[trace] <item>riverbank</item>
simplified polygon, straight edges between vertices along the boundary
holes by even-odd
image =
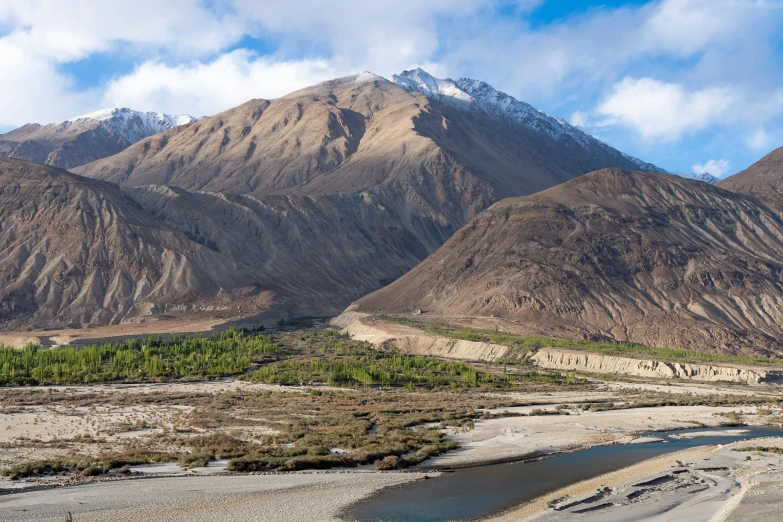
[[[590,411],[547,404],[543,405],[491,410],[493,414],[526,415],[495,418],[478,422],[471,431],[450,430],[449,437],[460,444],[460,448],[429,460],[422,465],[428,468],[456,468],[527,459],[544,455],[607,444],[632,443],[641,433],[700,427],[715,427],[723,425],[730,419],[742,418],[742,422],[762,424],[766,422],[755,407],[664,406],[660,407]]]
[[[103,522],[108,519],[114,522],[165,522],[184,520],[216,520],[236,522],[254,521],[283,522],[317,520],[326,522],[339,521],[339,513],[348,506],[383,488],[422,479],[423,473],[356,472],[294,473],[256,475],[169,477],[92,483],[78,486],[17,493],[0,496],[0,521],[31,522],[65,520],[69,511],[77,522]]]
[[[732,522],[776,519],[783,505],[780,491],[783,486],[783,460],[780,454],[760,451],[751,448],[764,447],[783,448],[783,438],[774,437],[724,445],[698,447],[665,455],[554,491],[501,515],[486,519],[487,522],[537,521],[544,522],[577,521],[615,522],[635,520],[675,520],[687,522]]]

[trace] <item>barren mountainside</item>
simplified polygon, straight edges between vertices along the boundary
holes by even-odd
[[[215,305],[226,292],[252,286],[253,281],[245,267],[171,229],[144,211],[115,185],[80,177],[58,169],[13,159],[0,158],[0,324],[4,329],[43,328],[67,325],[107,324],[155,313],[159,314],[178,309],[197,310],[204,304]]]
[[[426,248],[382,207],[371,203],[369,195],[301,196],[247,196],[200,192],[162,186],[120,189],[116,184],[84,178],[58,169],[12,159],[0,158],[0,275],[4,284],[0,296],[0,327],[11,330],[68,326],[103,325],[158,317],[187,316],[191,312],[220,317],[260,316],[270,317],[336,314],[352,301],[402,275],[427,254]]]
[[[188,311],[187,304],[240,311],[272,317],[335,314],[355,300],[403,275],[443,244],[460,227],[500,198],[537,192],[595,168],[629,164],[625,155],[595,154],[571,139],[560,140],[537,128],[521,125],[482,111],[468,110],[402,87],[369,72],[320,84],[274,100],[252,100],[231,110],[145,138],[117,154],[71,170],[102,181],[149,220],[153,229],[176,235],[182,245],[159,247],[180,252],[187,244],[210,258],[192,268],[203,272],[204,284],[185,281],[175,287],[183,295],[162,293],[148,312],[160,314],[166,299],[176,304],[168,308]],[[82,314],[82,324],[114,322],[139,318],[125,314],[121,298],[103,290],[91,290],[106,311],[101,316]],[[22,327],[36,326],[44,316],[50,325],[64,317],[62,303],[39,313],[32,304],[13,320]],[[47,282],[22,271],[13,275],[28,284],[28,295],[39,296],[39,286]],[[119,267],[111,263],[101,268],[104,289]],[[248,305],[246,298],[231,302],[229,296],[247,292],[264,302]],[[219,288],[224,299],[213,299],[201,288]],[[48,211],[58,220],[58,207],[41,211],[40,224]],[[120,259],[140,257],[132,251],[115,253]],[[226,262],[235,264],[231,278],[224,277]],[[86,227],[79,232],[92,241],[93,235]],[[96,232],[101,234],[106,224],[97,221]],[[144,247],[160,245],[151,239]],[[138,261],[140,271],[148,261]]]
[[[508,319],[539,333],[583,339],[613,339],[661,346],[783,354],[783,258],[783,223],[778,215],[748,196],[732,193],[709,184],[676,176],[609,169],[588,174],[538,194],[505,200],[492,206],[460,230],[439,250],[398,281],[358,301],[350,308],[358,311],[404,313],[421,307],[426,313],[457,316],[495,316]]]
[[[300,90],[277,100],[253,100],[238,107],[186,127],[177,128],[138,143],[119,154],[73,170],[77,173],[130,186],[164,184],[188,189],[239,194],[300,194],[319,195],[355,193],[378,187],[388,187],[394,194],[396,204],[406,200],[433,210],[455,229],[492,203],[505,197],[533,193],[597,168],[630,165],[624,158],[594,155],[576,145],[570,147],[533,128],[517,126],[483,112],[466,111],[402,87],[368,72]]]
[[[778,208],[783,208],[783,147],[779,147],[746,169],[717,183],[722,188],[735,192],[755,196]]]

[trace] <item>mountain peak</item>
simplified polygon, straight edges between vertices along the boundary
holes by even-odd
[[[404,71],[399,75],[393,75],[392,82],[406,89],[418,91],[425,95],[442,101],[463,103],[468,104],[473,101],[471,96],[467,93],[459,88],[455,82],[449,78],[445,79],[438,79],[427,72],[420,68]]]
[[[369,71],[364,71],[355,76],[354,81],[356,84],[368,82],[379,80],[387,81],[383,77]]]
[[[60,125],[67,125],[82,120],[95,120],[103,123],[115,133],[120,135],[130,143],[134,143],[142,139],[178,126],[197,121],[202,118],[196,118],[186,114],[182,115],[171,115],[163,113],[138,111],[127,108],[108,108],[71,118]]]
[[[449,78],[439,80],[419,67],[392,77],[392,82],[405,89],[417,91],[429,97],[469,111],[482,111],[497,119],[507,122],[515,126],[526,127],[548,135],[553,139],[567,146],[571,146],[574,142],[596,157],[607,154],[620,155],[632,163],[639,170],[666,173],[663,169],[623,153],[560,118],[553,117],[493,87],[484,81],[462,77],[457,82]]]

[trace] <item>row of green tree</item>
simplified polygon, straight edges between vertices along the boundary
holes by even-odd
[[[166,378],[197,377],[206,378],[237,374],[247,371],[252,359],[260,355],[277,353],[278,347],[269,337],[257,334],[249,334],[232,328],[207,337],[200,335],[173,335],[164,339],[159,336],[78,347],[41,348],[35,345],[27,345],[22,350],[0,345],[0,385],[61,384],[104,382],[115,380],[154,380]]]

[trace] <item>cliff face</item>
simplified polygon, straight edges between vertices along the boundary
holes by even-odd
[[[713,382],[725,381],[752,384],[779,383],[783,382],[783,369],[742,368],[702,364],[686,364],[627,358],[549,348],[542,348],[533,355],[532,360],[541,368],[604,374],[619,374],[639,377],[668,379],[675,378]]]

